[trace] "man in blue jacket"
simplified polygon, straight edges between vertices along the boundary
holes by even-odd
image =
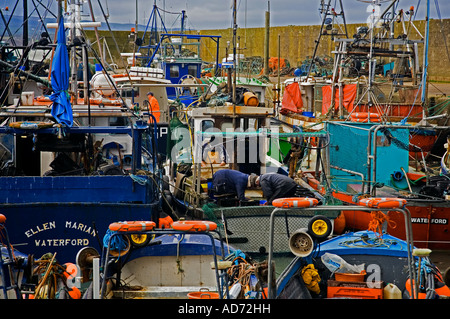
[[[253,174],[249,175],[235,170],[227,169],[223,169],[218,171],[213,175],[212,184],[215,194],[219,195],[224,194],[236,194],[239,200],[245,200],[245,189],[248,187],[254,187],[256,186],[255,182],[257,178],[257,176]]]
[[[255,182],[256,186],[261,186],[262,191],[264,196],[267,200],[267,204],[271,205],[273,200],[280,198],[294,197],[297,189],[298,184],[294,180],[288,176],[280,174],[274,173],[270,173],[268,174],[264,174],[258,177]]]

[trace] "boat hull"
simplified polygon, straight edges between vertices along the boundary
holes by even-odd
[[[235,249],[221,242],[217,239],[213,239],[215,248],[213,249],[211,237],[205,234],[192,233],[184,234],[165,234],[155,237],[147,247],[133,247],[124,258],[126,261],[120,271],[120,278],[125,285],[140,287],[140,289],[125,291],[118,289],[114,291],[114,296],[125,298],[186,298],[188,293],[196,291],[217,291],[217,276],[212,266],[214,262],[214,253],[218,258],[223,259],[227,256],[235,253]]]
[[[410,211],[414,244],[420,248],[427,248],[435,250],[450,250],[449,220],[450,204],[445,202],[436,203],[428,202],[421,203],[411,203],[407,204],[408,211]],[[344,211],[346,229],[361,230],[367,229],[369,224],[373,219],[371,214],[363,211]],[[389,212],[389,221],[387,225],[387,232],[398,238],[405,239],[406,237],[404,217],[401,213],[393,212]]]
[[[6,223],[11,243],[17,249],[26,254],[31,254],[38,258],[47,253],[57,253],[56,259],[61,263],[74,262],[78,251],[84,247],[91,246],[101,251],[101,243],[110,223],[125,220],[151,220],[154,208],[157,204],[153,200],[150,186],[137,184],[128,176],[89,176],[72,177],[10,177],[0,178],[3,199],[0,205],[0,212],[7,217]]]
[[[312,255],[315,261],[315,266],[319,270],[321,278],[325,281],[334,277],[322,262],[320,257],[326,253],[338,255],[348,263],[352,265],[359,265],[363,264],[366,271],[366,282],[375,284],[382,281],[386,283],[393,283],[401,289],[403,289],[408,278],[407,265],[407,244],[403,240],[387,234],[383,235],[382,240],[379,245],[364,244],[361,240],[363,237],[368,242],[374,239],[379,239],[376,234],[370,231],[363,231],[359,232],[351,232],[331,239],[322,243]],[[311,256],[305,257],[296,257],[283,272],[277,281],[277,297],[283,299],[307,299],[311,298],[311,294],[305,289],[301,289],[293,278],[299,275],[303,266],[311,262]]]

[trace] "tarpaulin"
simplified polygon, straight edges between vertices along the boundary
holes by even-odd
[[[343,105],[345,109],[350,112],[353,110],[354,101],[356,97],[357,84],[345,84],[343,87]],[[332,89],[331,86],[322,86],[322,114],[327,114],[331,104],[331,93]],[[339,90],[340,89],[336,88],[335,95],[335,110],[338,110],[339,106]]]
[[[283,96],[282,102],[282,106],[280,112],[282,114],[287,114],[288,112],[292,112],[299,113],[302,111],[303,105],[300,88],[298,84],[298,83],[295,82],[285,87],[285,90]]]
[[[70,71],[69,62],[64,26],[64,20],[61,16],[58,27],[57,40],[57,45],[52,63],[51,78],[51,84],[54,92],[49,98],[54,102],[52,106],[51,113],[57,122],[70,127],[73,125],[73,117],[71,105],[68,92]]]

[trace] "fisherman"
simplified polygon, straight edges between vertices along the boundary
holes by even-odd
[[[279,198],[294,197],[297,190],[298,185],[293,179],[288,176],[282,174],[274,173],[267,174],[262,174],[261,176],[257,177],[255,182],[256,186],[261,186],[262,192],[263,190],[263,195],[266,199],[268,205],[271,205],[273,200]]]
[[[246,174],[239,171],[228,169],[223,169],[214,173],[212,181],[213,190],[216,195],[221,195],[230,194],[237,195],[238,199],[242,201],[246,199],[245,196],[245,192],[246,188],[255,187],[257,186],[255,182],[258,176],[254,174]]]
[[[155,117],[157,123],[159,123],[160,119],[160,107],[158,101],[154,95],[153,92],[148,92],[147,95],[149,102],[150,109],[150,113]]]

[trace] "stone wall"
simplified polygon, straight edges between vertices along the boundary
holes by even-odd
[[[280,37],[280,57],[288,60],[291,67],[299,66],[308,57],[313,55],[315,42],[318,38],[320,25],[308,26],[292,26],[270,27],[269,53],[270,57],[278,57],[278,37]],[[431,20],[430,27],[429,50],[429,79],[433,81],[450,81],[450,58],[446,44],[450,45],[450,19],[443,20]],[[242,53],[247,57],[257,56],[264,57],[264,43],[265,27],[260,28],[239,28],[237,32],[239,47],[238,53]],[[111,53],[119,66],[123,66],[118,51],[125,52],[132,52],[133,48],[128,39],[129,32],[123,31],[114,31],[117,47],[109,31],[101,31],[99,36],[106,39]],[[221,59],[226,56],[227,41],[232,42],[233,30],[231,29],[205,30],[198,31],[202,35],[221,35],[219,58]],[[322,36],[317,52],[317,56],[331,56],[334,44],[330,36]],[[212,41],[204,41],[202,48],[202,58],[207,61],[215,61],[216,44]],[[350,24],[346,27],[350,38],[356,33],[357,24]],[[415,25],[424,35],[425,21],[416,21]],[[420,35],[412,29],[410,38],[420,39]],[[89,31],[88,35],[91,41],[95,41],[94,31]],[[401,24],[396,24],[396,36],[402,29]],[[423,45],[419,46],[422,60]]]

